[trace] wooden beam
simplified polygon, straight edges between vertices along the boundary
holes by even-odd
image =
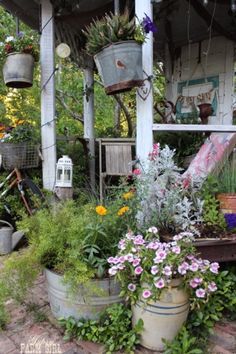
[[[153,72],[153,34],[151,31],[147,36],[145,43],[143,45],[143,58],[143,68],[145,81],[143,86],[137,90],[136,98],[137,110],[137,130],[136,134],[137,138],[136,143],[136,152],[137,156],[143,163],[147,161],[148,155],[152,150],[153,140],[152,126],[153,122],[153,92],[152,83],[147,79],[147,75],[152,78]],[[153,20],[153,8],[151,0],[135,0],[135,11],[136,15],[140,22],[141,22],[146,13]]]
[[[84,76],[84,97],[83,101],[84,115],[84,139],[88,139],[89,143],[88,143],[90,159],[89,160],[89,166],[90,184],[93,191],[95,192],[95,145],[94,122],[94,74],[92,69],[87,68],[83,70]]]
[[[235,34],[233,34],[224,29],[224,28],[221,24],[217,22],[215,18],[212,18],[212,14],[208,12],[206,8],[203,5],[201,0],[190,0],[191,4],[195,11],[206,23],[209,28],[212,22],[212,26],[213,30],[217,32],[218,34],[222,35],[231,40],[235,42]],[[188,2],[190,1],[188,0],[184,0]]]
[[[41,137],[42,143],[43,165],[43,187],[49,190],[53,190],[55,182],[56,164],[56,144],[55,121],[55,78],[53,73],[54,71],[54,28],[53,9],[50,0],[42,0],[41,5],[42,30],[40,42],[40,52],[41,74]]]
[[[205,132],[236,132],[236,126],[232,125],[207,125],[201,124],[203,125],[189,124],[153,124],[153,131],[171,131],[175,132],[182,131]]]

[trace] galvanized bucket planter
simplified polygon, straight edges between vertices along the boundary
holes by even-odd
[[[48,293],[50,305],[53,315],[58,319],[62,317],[67,318],[71,316],[77,319],[83,318],[96,319],[102,310],[113,304],[122,302],[122,298],[119,296],[120,290],[119,284],[112,278],[107,278],[99,280],[91,280],[89,288],[82,286],[78,290],[78,294],[72,297],[72,296],[68,294],[68,286],[63,283],[63,277],[45,268],[45,271],[48,289]]]
[[[94,56],[94,59],[99,73],[102,79],[105,88],[105,92],[109,95],[115,94],[126,91],[138,86],[142,86],[143,82],[142,55],[142,46],[135,41],[126,41],[114,43],[106,47],[100,52]]]
[[[136,303],[132,308],[133,317],[132,320],[134,326],[141,317],[144,322],[144,327],[141,334],[140,343],[143,346],[149,349],[159,351],[163,351],[164,347],[163,338],[167,340],[172,341],[177,334],[187,318],[189,310],[189,298],[187,294],[183,289],[179,289],[180,280],[174,280],[170,288],[163,290],[159,301],[146,303],[141,300]]]
[[[5,63],[3,67],[3,76],[5,84],[9,87],[16,88],[27,88],[32,86],[33,82],[34,60],[33,56],[31,54],[21,53],[12,53],[7,56]]]

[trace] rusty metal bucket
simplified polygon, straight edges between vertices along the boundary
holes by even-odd
[[[21,53],[12,53],[7,56],[5,63],[3,67],[3,75],[5,84],[9,87],[16,88],[27,88],[32,86],[33,81],[34,59],[31,54]]]
[[[116,94],[122,92],[127,91],[137,86],[142,86],[143,82],[142,55],[142,46],[135,41],[126,41],[114,43],[106,47],[100,52],[94,56],[94,58],[99,74],[101,77],[105,88],[105,92],[109,95]]]

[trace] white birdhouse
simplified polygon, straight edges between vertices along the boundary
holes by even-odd
[[[73,165],[72,161],[69,156],[65,155],[63,155],[62,158],[59,158],[56,168],[56,187],[72,187],[72,181],[73,169]]]

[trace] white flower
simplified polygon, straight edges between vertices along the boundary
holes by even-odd
[[[8,36],[5,41],[6,42],[14,41],[16,39],[12,36]]]

